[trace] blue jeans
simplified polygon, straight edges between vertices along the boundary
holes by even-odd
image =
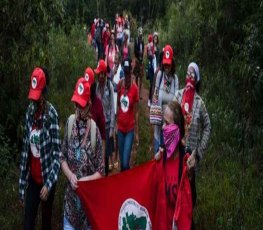
[[[63,224],[63,230],[75,230],[75,229],[70,223],[65,216],[65,215],[64,213]]]
[[[134,137],[134,129],[133,129],[127,133],[124,133],[118,130],[118,138],[119,150],[121,167],[121,171],[124,171],[130,168],[129,164],[131,153]]]
[[[161,130],[160,139],[160,143],[155,137],[154,140],[154,151],[156,154],[159,150],[159,147],[164,145],[163,133]]]

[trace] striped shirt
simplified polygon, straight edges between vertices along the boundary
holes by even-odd
[[[200,96],[196,93],[195,92],[194,99],[192,110],[192,120],[189,128],[189,132],[186,138],[186,147],[189,147],[192,151],[196,149],[197,156],[199,160],[201,160],[205,151],[207,148],[211,130],[211,125],[209,116],[204,103]],[[181,104],[182,102],[182,98],[184,93],[184,89],[182,89],[178,91],[177,92],[174,99],[175,100]]]
[[[43,115],[43,127],[40,131],[40,152],[41,172],[43,180],[43,185],[47,187],[49,192],[53,186],[57,181],[60,168],[59,158],[60,152],[60,145],[61,145],[59,124],[58,115],[54,107],[48,102],[46,103]],[[19,190],[19,195],[21,200],[24,200],[25,196],[25,191],[30,171],[29,163],[30,157],[30,131],[33,125],[33,120],[34,112],[36,109],[34,104],[30,103],[27,109],[25,120],[22,151],[21,154],[20,167]]]

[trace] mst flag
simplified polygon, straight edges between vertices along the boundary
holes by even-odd
[[[165,196],[164,171],[162,168],[162,161],[157,162],[153,160],[142,165],[118,174],[97,180],[85,182],[79,182],[77,192],[82,202],[84,209],[93,228],[93,229],[110,230],[115,230],[119,229],[123,230],[127,229],[151,229],[166,230],[166,201]]]

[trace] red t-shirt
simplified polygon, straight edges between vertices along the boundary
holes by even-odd
[[[43,184],[43,180],[41,172],[40,152],[40,130],[38,130],[33,126],[31,131],[30,134],[30,148],[31,152],[30,157],[30,161],[31,175],[34,181],[38,184]]]
[[[105,128],[105,119],[103,110],[103,106],[101,101],[96,95],[95,98],[93,102],[92,101],[91,112],[92,118],[95,122],[99,129],[101,136],[101,137],[104,141],[106,139]]]
[[[176,157],[176,159],[167,159],[166,164],[165,173],[166,177],[166,190],[167,210],[167,219],[168,229],[172,229],[173,218],[175,211],[177,197],[179,185],[178,184],[179,161],[179,157]]]
[[[121,84],[123,84],[121,80],[118,85],[118,96],[118,102],[119,108],[117,118],[118,129],[122,132],[126,133],[130,131],[134,128],[135,119],[134,114],[134,105],[139,101],[139,97],[137,85],[133,83],[127,92],[126,96],[124,95],[125,89],[125,87]]]

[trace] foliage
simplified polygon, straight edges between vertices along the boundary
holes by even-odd
[[[78,1],[40,1],[20,1],[16,2],[3,0],[1,4],[0,25],[1,30],[0,37],[0,109],[0,181],[2,185],[0,189],[3,199],[0,206],[1,211],[0,218],[1,228],[12,229],[22,222],[22,212],[14,213],[18,208],[16,201],[18,190],[18,150],[21,146],[23,118],[26,107],[30,72],[37,65],[45,66],[49,69],[51,80],[48,96],[58,111],[60,119],[61,134],[67,117],[74,110],[70,100],[76,79],[82,75],[86,66],[96,67],[92,49],[87,45],[84,24],[89,25],[96,15],[106,18],[112,23],[116,12],[128,13],[132,19],[132,36],[136,35],[136,26],[143,25],[145,34],[158,30],[162,48],[168,42],[174,49],[178,76],[181,88],[183,87],[187,65],[193,60],[199,64],[202,81],[201,96],[205,103],[212,123],[212,133],[209,148],[200,165],[197,177],[198,198],[195,213],[196,229],[224,229],[260,229],[263,212],[262,205],[263,183],[263,174],[262,169],[263,157],[261,153],[263,126],[261,115],[263,111],[263,25],[263,1],[212,0],[209,3],[205,0],[165,1],[126,1],[114,0],[109,2],[105,0],[95,1],[86,0]],[[154,133],[148,123],[147,110],[140,103],[140,143],[137,156],[137,165],[151,158],[152,151],[148,146],[153,146],[150,134]],[[60,220],[54,228],[61,229],[62,212],[63,206],[64,176],[58,181],[54,212],[56,220]]]

